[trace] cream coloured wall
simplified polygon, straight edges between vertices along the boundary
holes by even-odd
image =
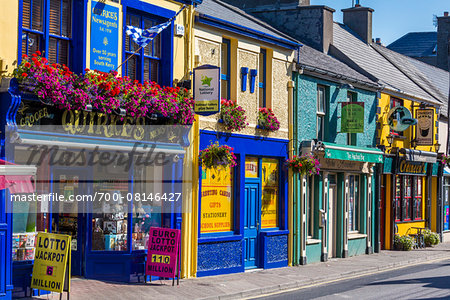
[[[448,136],[448,122],[445,122],[440,120],[439,123],[439,140],[440,148],[439,152],[442,153],[446,153],[447,142]]]
[[[1,59],[0,77],[7,75],[13,71],[15,67],[14,62],[17,61],[18,45],[18,10],[19,0],[1,0],[0,17],[0,61]]]

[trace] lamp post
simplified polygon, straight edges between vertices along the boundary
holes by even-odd
[[[440,146],[439,142],[436,142],[434,146],[435,146],[435,150],[438,154],[441,144]]]

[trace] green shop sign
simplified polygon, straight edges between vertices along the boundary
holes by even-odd
[[[364,133],[364,102],[342,102],[341,119],[341,133]]]
[[[379,149],[360,147],[352,146],[340,145],[329,143],[323,143],[324,147],[324,158],[363,162],[379,163],[383,163],[383,152]]]

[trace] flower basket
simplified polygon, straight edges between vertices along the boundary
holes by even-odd
[[[227,130],[240,131],[245,128],[248,124],[246,120],[245,110],[241,106],[237,105],[236,101],[223,99],[221,101],[221,107],[219,123],[223,123]]]
[[[280,126],[280,122],[277,119],[272,110],[273,109],[267,108],[259,108],[257,123],[258,122],[257,128],[273,132],[279,130]]]
[[[314,157],[313,155],[307,154],[306,155],[298,156],[293,156],[293,158],[287,161],[288,166],[294,173],[298,173],[303,176],[304,175],[312,176],[313,175],[318,175],[320,170],[320,165],[319,160]]]
[[[442,158],[442,164],[443,164],[450,167],[450,155],[443,155]]]
[[[215,143],[211,143],[206,149],[200,151],[199,157],[203,166],[208,169],[212,168],[216,169],[219,167],[233,167],[237,165],[236,161],[236,157],[233,151],[234,149],[226,145],[220,146],[217,140]]]

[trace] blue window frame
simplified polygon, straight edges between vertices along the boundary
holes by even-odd
[[[38,50],[52,63],[67,64],[70,68],[70,52],[72,41],[72,24],[73,0],[21,0],[20,4],[21,10],[20,9],[21,17],[19,21],[20,36],[19,43],[19,62],[23,54],[31,55]]]
[[[259,106],[261,107],[265,107],[267,106],[266,95],[266,84],[267,64],[267,54],[265,49],[261,49],[259,56],[259,74],[260,72],[259,81]]]
[[[226,99],[230,99],[230,57],[231,59],[230,52],[230,40],[228,39],[223,39],[221,47],[221,97]]]
[[[134,54],[125,64],[123,67],[123,75],[129,76],[133,80],[137,80],[141,82],[146,81],[153,81],[159,83],[161,82],[161,57],[162,53],[161,44],[164,38],[162,34],[159,34],[152,42],[142,49],[132,40],[132,38],[124,33],[125,39],[125,60]],[[163,22],[163,21],[132,12],[126,14],[126,24],[144,29],[147,29]]]

